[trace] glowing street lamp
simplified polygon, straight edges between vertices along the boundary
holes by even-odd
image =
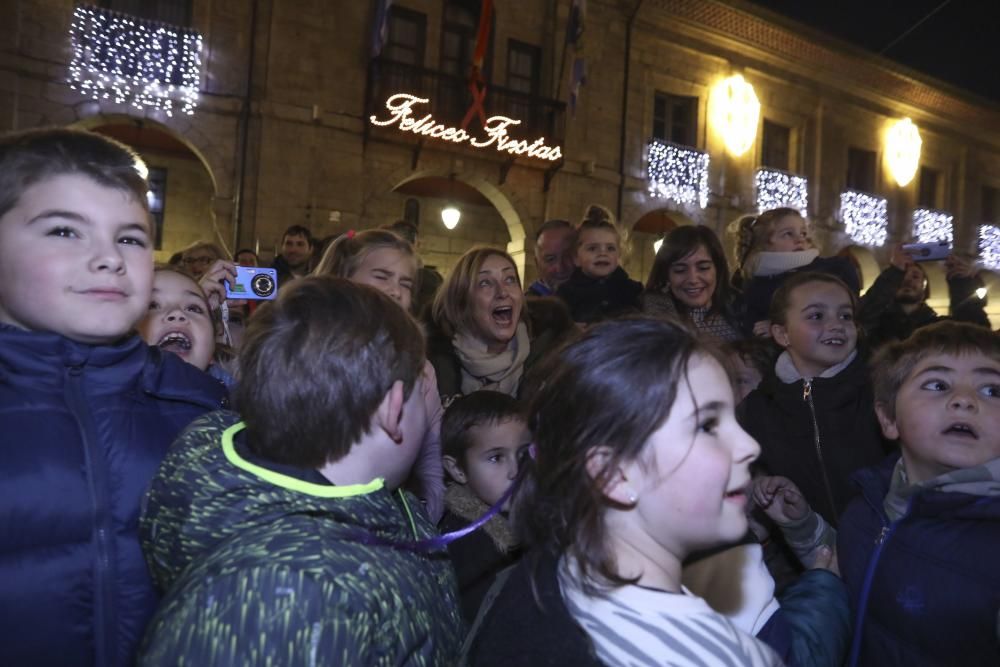
[[[453,205],[450,204],[441,210],[441,217],[443,223],[447,229],[452,230],[458,225],[461,215],[461,211]]]
[[[746,152],[751,147],[756,136],[760,112],[760,104],[753,87],[738,73],[722,81],[714,87],[712,94],[713,124],[724,140],[727,150],[733,155],[738,157]]]
[[[918,128],[909,118],[904,118],[895,122],[888,130],[886,136],[886,160],[893,177],[900,187],[904,187],[914,178],[919,164],[922,142]]]

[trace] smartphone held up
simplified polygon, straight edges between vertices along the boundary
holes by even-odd
[[[951,252],[951,244],[947,241],[932,241],[934,242],[904,244],[902,247],[903,252],[907,254],[916,262],[936,261],[945,259]]]

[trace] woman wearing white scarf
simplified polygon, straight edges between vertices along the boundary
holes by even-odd
[[[531,343],[526,325],[522,319],[524,298],[516,265],[508,253],[492,248],[477,247],[469,250],[461,257],[436,296],[432,310],[433,327],[437,330],[430,338],[428,356],[437,371],[440,389],[445,403],[456,394],[465,394],[484,389],[499,391],[513,396],[517,394],[531,349]]]

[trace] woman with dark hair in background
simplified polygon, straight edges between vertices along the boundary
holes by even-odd
[[[742,302],[731,289],[728,282],[729,269],[720,241],[710,228],[696,225],[677,227],[668,234],[659,250],[642,296],[643,312],[653,315],[675,317],[686,323],[699,333],[723,341],[733,341],[741,338],[739,319]]]

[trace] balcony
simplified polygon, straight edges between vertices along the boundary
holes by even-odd
[[[887,237],[887,231],[888,219],[886,198],[862,192],[851,190],[847,190],[842,193],[840,198],[841,202],[839,214],[839,218],[844,225],[847,235],[856,243],[860,245],[878,247],[884,245]]]
[[[481,135],[481,122],[477,114],[464,129],[461,124],[474,101],[466,78],[452,76],[439,71],[375,58],[370,64],[366,118],[372,118],[372,125],[391,125],[392,123],[376,122],[374,118],[388,118],[391,112],[386,103],[395,95],[406,94],[420,98],[421,102],[413,104],[412,115],[417,120],[429,114],[436,125],[467,130],[470,135]],[[521,142],[525,151],[501,147],[500,142],[488,142],[483,137],[480,147],[493,143],[494,147],[515,157],[520,155],[555,160],[562,154],[559,150],[544,152],[545,147],[558,149],[565,136],[565,103],[515,91],[489,83],[483,105],[486,117],[504,116],[517,122],[506,125],[506,133],[510,135],[509,147]],[[452,133],[411,130],[419,134],[461,143]],[[527,143],[537,148],[529,151],[526,147]],[[468,143],[477,146],[474,136]],[[398,129],[408,129],[400,123]]]
[[[755,175],[755,196],[758,212],[781,207],[787,207],[797,210],[803,217],[807,217],[808,207],[808,179],[776,169],[766,168],[759,168]]]
[[[708,153],[684,146],[656,139],[649,141],[647,171],[649,196],[656,198],[663,198],[682,206],[697,206],[703,210],[707,205],[709,191],[708,186],[708,175],[709,157]]]

